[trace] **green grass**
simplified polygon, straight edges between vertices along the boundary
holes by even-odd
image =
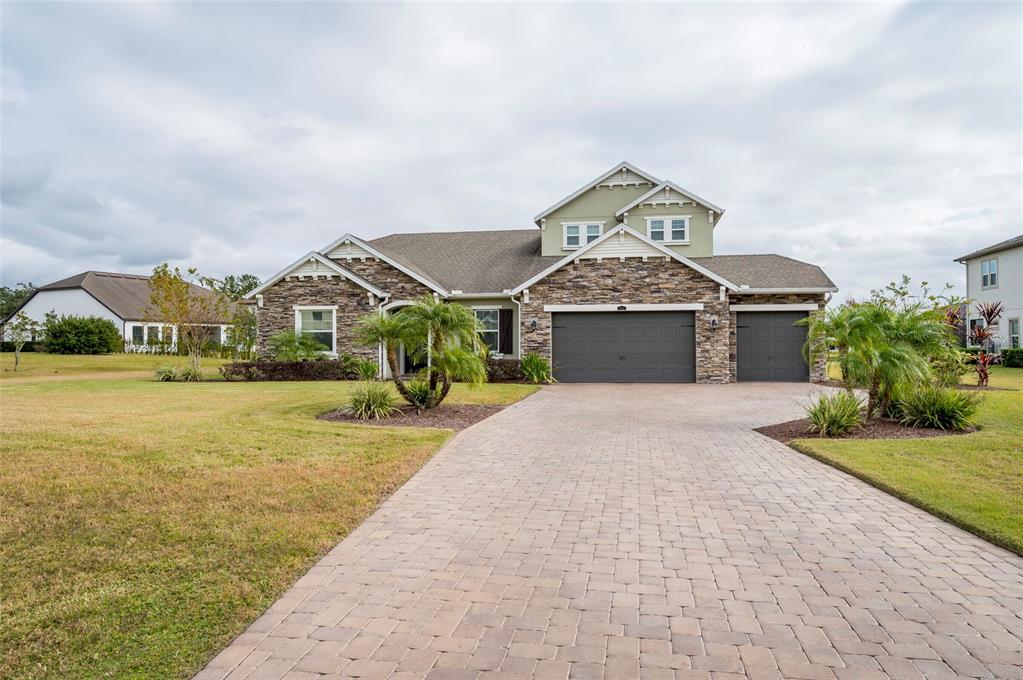
[[[169,365],[182,367],[188,364],[187,357],[120,353],[103,355],[60,355],[30,352],[22,353],[18,370],[14,372],[14,353],[4,351],[0,356],[0,380],[21,380],[29,378],[63,379],[74,378],[100,379],[104,378],[149,377],[158,366]],[[204,372],[211,378],[219,376],[217,369],[228,360],[208,358],[202,360]]]
[[[982,430],[959,436],[904,440],[798,440],[791,445],[797,449],[841,469],[1010,550],[1023,555],[1023,390],[1023,373],[1023,369],[995,367],[991,371],[990,386],[1005,389],[985,391],[978,417]]]
[[[378,503],[414,473],[451,436],[449,430],[367,427],[316,420],[318,414],[343,405],[351,382],[174,384],[110,377],[111,370],[136,371],[140,357],[109,357],[95,378],[73,360],[91,362],[95,357],[60,358],[37,355],[39,371],[58,370],[74,379],[5,379],[0,385],[0,671],[0,678],[182,678],[190,676],[254,619],[302,573],[374,510]],[[474,390],[456,384],[449,400],[466,403],[510,403],[536,389],[519,385],[491,385]]]

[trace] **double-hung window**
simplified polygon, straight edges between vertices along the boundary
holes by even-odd
[[[567,249],[573,249],[595,240],[601,236],[603,224],[597,223],[567,223],[563,225],[564,227],[564,240],[563,247]]]
[[[653,217],[647,217],[647,234],[651,240],[667,243],[687,243],[689,239],[689,222],[691,215],[677,216]]]
[[[998,286],[998,260],[996,259],[982,261],[981,268],[982,288],[989,288]]]
[[[132,325],[132,345],[145,345],[145,326],[139,325]]]
[[[323,352],[336,352],[336,344],[335,307],[296,307],[296,332],[309,336],[321,346]]]
[[[1009,344],[1011,348],[1021,348],[1020,318],[1014,318],[1009,320]]]
[[[491,353],[498,353],[500,350],[500,311],[496,309],[479,309],[473,310],[480,327],[480,337]]]

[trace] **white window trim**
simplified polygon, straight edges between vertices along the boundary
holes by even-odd
[[[599,230],[598,239],[603,235],[606,221],[588,220],[582,221],[569,221],[561,222],[562,232],[562,249],[567,251],[576,250],[588,244],[587,235],[585,232],[587,226],[598,226]],[[569,245],[567,242],[567,227],[574,226],[579,228],[579,245]]]
[[[608,312],[619,311],[623,312],[638,311],[702,311],[704,307],[703,303],[667,303],[663,304],[653,303],[627,304],[565,304],[543,305],[544,312]]]
[[[778,303],[776,304],[733,304],[728,308],[732,311],[817,311],[820,305],[813,303]]]
[[[1000,279],[1000,274],[998,264],[998,257],[983,259],[980,263],[980,281],[982,290],[993,290],[998,288]],[[989,263],[994,263],[994,273],[996,278],[995,283],[987,285],[984,284],[984,275],[983,271],[984,265]],[[991,272],[989,268],[989,278]]]
[[[332,311],[332,346],[330,351],[324,351],[323,353],[329,356],[337,357],[337,306],[321,305],[294,305],[294,329],[296,334],[301,333],[301,311]]]
[[[497,346],[501,347],[500,318],[500,311],[505,308],[498,305],[473,305],[471,308],[474,314],[478,311],[499,311],[498,319],[497,338]],[[498,358],[502,358],[505,356],[502,352],[491,352],[491,356]],[[490,333],[494,331],[486,331]]]
[[[1010,318],[1008,321],[1008,325],[1007,329],[1008,333],[1008,342],[1009,348],[1016,348],[1023,347],[1023,327],[1021,327],[1021,318]],[[1013,334],[1013,322],[1015,322],[1017,332]],[[1017,344],[1013,346],[1013,338],[1015,334],[1017,340]]]
[[[668,245],[689,245],[691,236],[690,227],[692,216],[690,213],[683,215],[653,216],[648,216],[644,218],[647,226],[646,233],[647,237],[656,242]],[[681,240],[670,240],[671,228],[670,221],[681,219],[685,221],[685,239]],[[663,220],[665,240],[654,240],[651,234],[651,220]]]

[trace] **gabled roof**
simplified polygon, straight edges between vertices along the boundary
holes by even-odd
[[[1000,252],[1014,247],[1023,246],[1023,234],[1022,234],[981,249],[966,255],[956,258],[956,262],[964,263],[966,260],[985,255]]]
[[[122,320],[131,321],[141,321],[150,317],[151,306],[150,299],[151,291],[148,276],[95,271],[87,271],[40,287],[13,312],[12,317],[40,292],[73,289],[82,289]],[[209,289],[191,284],[194,290],[206,294],[213,294]]]
[[[570,194],[540,213],[534,218],[534,222],[539,226],[541,220],[549,214],[554,211],[580,196],[587,191],[607,180],[613,175],[623,169],[625,169],[647,180],[655,185],[659,184],[660,180],[654,176],[637,168],[626,161],[622,161],[610,170],[584,185],[574,192]]]
[[[384,253],[368,243],[350,234],[345,234],[324,248],[319,252],[328,253],[341,244],[348,242],[355,244],[379,259],[389,264],[442,296],[448,296],[449,292],[441,285],[412,266],[401,257],[396,257]]]
[[[731,290],[738,291],[740,287],[702,265],[653,240],[623,224],[620,224],[606,232],[600,237],[572,252],[546,269],[531,277],[512,290],[512,294],[517,294],[578,258],[607,240],[612,236],[621,233],[629,234],[674,260],[698,272]]]
[[[648,200],[659,191],[669,188],[706,207],[716,212],[720,215],[724,213],[725,210],[707,200],[702,198],[686,189],[670,181],[664,181],[616,212],[616,216],[620,217],[624,213]]]
[[[380,298],[388,297],[388,294],[354,273],[342,267],[335,262],[317,252],[309,252],[289,265],[256,288],[245,295],[245,299],[253,298],[268,288],[304,265],[308,262],[315,261],[323,265],[332,271],[351,281]]]
[[[819,266],[775,254],[754,254],[752,255],[720,255],[709,257],[695,257],[691,260],[701,265],[738,285],[740,294],[768,290],[772,291],[835,292],[839,289]]]

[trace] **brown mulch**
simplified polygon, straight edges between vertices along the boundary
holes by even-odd
[[[319,417],[324,420],[374,426],[393,427],[421,427],[462,430],[504,409],[508,405],[487,405],[443,404],[434,409],[421,411],[406,405],[400,406],[396,412],[389,417],[375,420],[359,420],[340,410],[326,413]]]
[[[918,428],[906,426],[892,420],[884,419],[873,419],[839,437],[829,437],[836,439],[901,439],[924,438],[964,434],[972,430],[959,432],[930,428]],[[820,438],[818,434],[810,431],[810,420],[800,419],[758,428],[754,431],[786,444],[796,439]]]

